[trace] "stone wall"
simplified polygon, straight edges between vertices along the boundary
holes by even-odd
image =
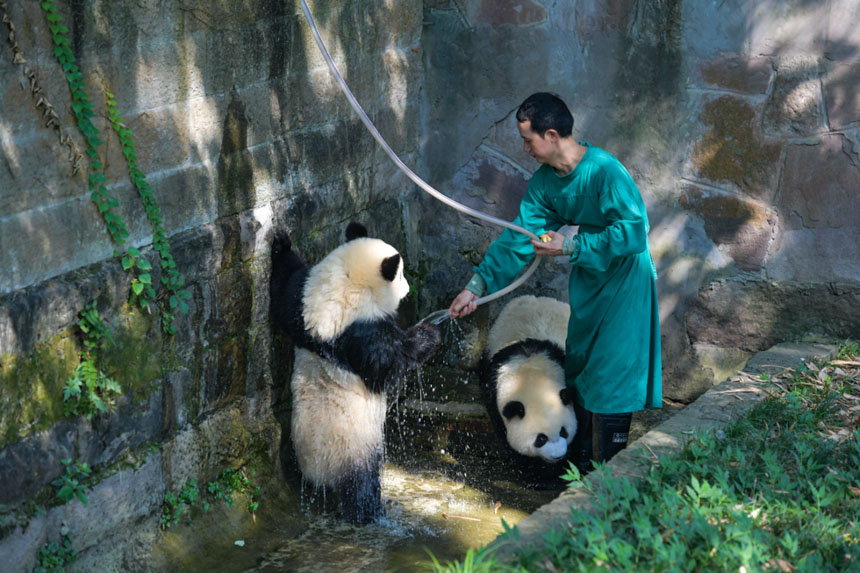
[[[653,2],[642,0],[552,2],[541,0],[425,0],[425,86],[423,166],[428,178],[447,194],[478,209],[510,220],[536,163],[522,151],[513,115],[520,102],[535,91],[554,91],[569,103],[575,116],[575,136],[615,153],[634,175],[649,209],[651,246],[659,272],[665,396],[686,403],[729,374],[752,354],[777,342],[811,336],[829,341],[860,336],[860,35],[856,25],[860,10],[853,0],[814,2]],[[462,287],[498,230],[418,198],[408,219],[423,241],[428,291],[441,294],[436,304],[443,307]],[[523,290],[566,297],[565,262],[547,262]],[[479,331],[499,309],[495,302],[480,311],[474,323]]]
[[[0,472],[5,481],[0,496],[0,550],[6,563],[31,571],[37,549],[47,541],[57,541],[63,525],[73,534],[83,570],[140,570],[154,565],[146,560],[159,535],[158,520],[165,491],[177,492],[192,476],[202,485],[222,469],[264,459],[276,486],[285,487],[280,474],[281,417],[288,416],[289,345],[271,337],[268,318],[269,245],[274,230],[288,230],[299,252],[311,263],[342,241],[347,220],[364,221],[371,233],[401,247],[404,241],[399,198],[407,182],[376,147],[337,86],[315,44],[297,1],[86,2],[58,0],[56,4],[94,108],[93,121],[104,143],[97,147],[109,190],[130,233],[127,246],[113,244],[87,187],[89,164],[84,141],[71,110],[69,86],[53,53],[48,23],[39,3],[10,0],[2,4],[0,73]],[[419,2],[309,1],[334,59],[361,103],[399,154],[412,163],[418,150],[421,11]],[[119,114],[134,134],[138,164],[153,189],[175,260],[191,296],[188,313],[177,317],[174,336],[163,335],[159,313],[150,316],[128,300],[132,276],[121,268],[120,260],[128,245],[138,247],[153,266],[153,284],[159,285],[159,259],[152,247],[153,232],[133,185],[117,137],[106,120],[106,90],[115,95]],[[97,352],[97,365],[120,383],[124,393],[113,415],[70,419],[63,415],[63,387],[79,361],[83,338],[76,324],[79,312],[93,299],[111,329],[113,342]],[[58,507],[51,481],[60,477],[68,458],[88,463],[97,473],[87,507],[75,501]]]

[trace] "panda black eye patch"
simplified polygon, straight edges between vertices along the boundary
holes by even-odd
[[[514,417],[518,417],[523,418],[525,415],[525,409],[523,403],[518,401],[510,401],[505,405],[503,409],[502,414],[505,418],[509,420]]]
[[[540,448],[548,442],[548,438],[545,434],[541,433],[536,437],[534,444],[535,448]]]
[[[562,438],[566,438],[568,437],[568,433],[565,427],[562,427],[560,431],[560,435]]]

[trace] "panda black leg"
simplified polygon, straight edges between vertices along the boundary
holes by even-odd
[[[384,514],[381,496],[380,478],[382,461],[382,454],[376,454],[368,463],[366,467],[358,468],[340,481],[338,489],[344,520],[359,524],[367,524],[381,519]]]

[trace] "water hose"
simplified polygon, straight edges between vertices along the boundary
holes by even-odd
[[[508,228],[526,235],[535,240],[540,240],[535,233],[515,224],[483,213],[455,201],[440,192],[427,183],[411,170],[395,153],[380,134],[355,97],[339,72],[322,39],[309,8],[305,0],[300,0],[302,9],[321,53],[327,62],[328,66],[353,108],[369,131],[393,162],[417,185],[436,199],[457,210],[468,215],[496,225]],[[529,268],[511,284],[496,292],[477,299],[475,303],[479,305],[496,299],[516,289],[530,277],[536,269],[540,262],[541,256],[536,256]],[[435,322],[442,318],[447,317],[447,309],[443,311],[438,311],[423,319]]]

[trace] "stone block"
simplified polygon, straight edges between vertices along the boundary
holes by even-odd
[[[478,2],[466,3],[469,20],[474,24],[480,26],[500,26],[504,25],[525,26],[543,23],[547,18],[546,9],[539,3],[532,0],[482,0]]]
[[[780,283],[739,279],[714,282],[701,290],[686,315],[686,331],[692,342],[751,351],[758,351],[781,341],[795,339],[810,334],[823,337],[852,338],[860,329],[860,287],[855,283],[823,284],[819,283]]]
[[[766,201],[772,197],[779,181],[779,161],[782,151],[781,145],[767,142],[762,138],[757,111],[744,100],[731,96],[722,96],[705,103],[700,118],[704,125],[710,127],[694,145],[690,160],[694,170],[699,176],[714,182],[729,182],[745,192]]]
[[[751,54],[815,54],[824,52],[826,37],[824,24],[829,18],[829,5],[825,3],[763,2],[750,5],[747,22],[756,22],[755,26],[747,27],[747,36],[745,44]]]
[[[746,94],[764,94],[768,88],[772,72],[770,60],[765,57],[751,57],[737,53],[727,53],[723,52],[711,59],[701,61],[699,65],[699,72],[703,81],[714,86]]]
[[[84,167],[73,176],[73,163],[74,155],[70,155],[70,148],[60,144],[56,133],[38,125],[30,135],[4,137],[4,128],[0,126],[0,144],[6,169],[0,169],[0,185],[4,189],[18,189],[15,193],[8,192],[0,193],[0,218],[15,216],[30,210],[40,208],[44,205],[60,203],[71,199],[87,191],[86,169],[89,163],[86,159],[80,163]],[[82,150],[82,146],[77,146],[77,150]]]
[[[829,4],[829,16],[826,22],[826,33],[825,54],[828,59],[836,61],[843,60],[857,59],[857,47],[860,43],[860,28],[856,25],[860,18],[860,6],[855,0],[832,0]]]
[[[860,225],[860,195],[857,188],[860,183],[860,156],[850,140],[841,134],[827,134],[819,137],[813,145],[802,144],[790,145],[787,150],[783,178],[777,200],[787,230],[853,227],[856,231]]]
[[[224,98],[217,96],[210,98],[200,98],[166,106],[153,108],[137,113],[127,114],[123,109],[118,110],[125,124],[133,133],[133,139],[137,155],[138,168],[146,175],[154,174],[164,170],[173,170],[196,163],[212,161],[213,156],[217,154],[217,143],[220,139],[220,109]],[[107,144],[120,148],[118,139],[113,134]],[[128,174],[125,159],[120,155],[118,159]]]
[[[729,254],[740,269],[750,271],[759,270],[762,266],[775,224],[774,214],[766,204],[735,194],[721,192],[688,184],[679,199],[680,204],[686,209],[694,212],[704,219],[705,232],[715,244],[728,246]]]
[[[102,260],[112,255],[113,247],[103,223],[98,217],[96,207],[86,198],[80,197],[47,207],[24,212],[3,220],[0,230],[0,243],[4,244],[0,256],[0,292],[8,292]]]
[[[860,258],[854,245],[860,244],[860,228],[856,225],[838,228],[798,229],[786,229],[781,224],[768,253],[767,271],[770,278],[777,281],[796,281],[808,283],[820,282],[823,277],[827,277],[828,282],[841,283],[860,282]]]
[[[213,191],[215,187],[215,172],[211,163],[202,162],[187,166],[180,170],[170,170],[147,174],[147,180],[153,191],[153,196],[163,217],[168,236],[198,226],[208,224],[217,218],[217,203]],[[147,236],[151,236],[151,230],[147,222],[143,228],[148,231]]]
[[[778,64],[773,85],[764,108],[762,122],[764,133],[770,136],[805,136],[821,132],[826,129],[826,124],[820,78],[822,71],[816,58],[786,58]]]
[[[845,128],[860,121],[860,68],[860,60],[840,62],[832,65],[823,79],[824,98],[827,109],[827,114],[831,128],[836,130]]]

